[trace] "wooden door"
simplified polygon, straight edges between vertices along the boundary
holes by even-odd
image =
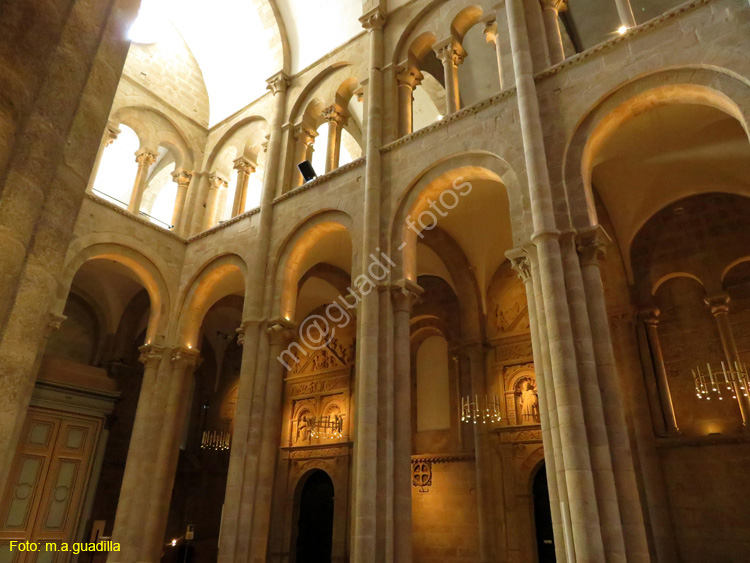
[[[93,456],[101,428],[101,419],[51,411],[30,407],[19,447],[9,479],[12,484],[6,491],[0,509],[0,563],[61,563],[70,560],[71,554],[46,550],[46,543],[72,542],[78,524],[93,461]],[[10,540],[36,542],[39,549],[35,552],[10,551]]]

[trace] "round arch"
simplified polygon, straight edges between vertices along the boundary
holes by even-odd
[[[57,290],[56,313],[62,314],[75,274],[85,262],[97,259],[107,259],[112,260],[126,267],[134,273],[148,293],[151,305],[147,333],[147,342],[154,342],[165,334],[169,320],[169,312],[171,300],[169,288],[158,265],[142,252],[124,244],[109,242],[101,242],[89,245],[79,249],[73,249],[71,257],[66,263]]]
[[[338,232],[347,234],[352,244],[352,249],[356,248],[352,236],[353,228],[353,222],[350,216],[341,210],[323,210],[309,217],[296,226],[280,246],[278,254],[272,265],[274,287],[281,288],[274,302],[279,308],[277,313],[288,320],[293,319],[296,310],[297,284],[299,280],[305,272],[301,271],[305,257],[325,236]]]
[[[573,227],[580,228],[598,224],[590,175],[592,160],[597,148],[616,131],[618,127],[630,119],[650,109],[669,104],[695,104],[713,107],[738,120],[750,139],[750,91],[750,87],[745,80],[724,69],[691,67],[680,67],[659,70],[620,85],[598,100],[576,126],[564,152],[562,176],[571,216]]]
[[[180,299],[179,315],[176,330],[179,345],[195,349],[198,345],[198,338],[204,317],[211,307],[223,297],[241,289],[243,294],[247,295],[247,266],[244,260],[237,254],[225,254],[210,260],[199,267],[186,285],[186,289]]]

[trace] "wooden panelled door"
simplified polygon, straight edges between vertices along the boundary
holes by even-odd
[[[46,542],[72,542],[78,524],[103,419],[30,407],[19,447],[9,480],[12,485],[6,489],[0,510],[0,563],[62,563],[70,560],[72,553],[55,553],[45,549]],[[40,545],[37,552],[10,551],[10,540],[35,542]]]

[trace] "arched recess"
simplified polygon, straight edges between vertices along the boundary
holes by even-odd
[[[244,260],[236,254],[227,254],[211,260],[200,267],[188,283],[180,301],[180,312],[177,327],[177,343],[188,348],[196,348],[199,344],[199,336],[204,317],[211,307],[221,299],[229,295],[246,295],[247,266]]]
[[[610,138],[622,124],[650,110],[669,104],[697,105],[714,108],[737,120],[748,136],[750,117],[749,86],[744,80],[727,70],[715,68],[679,67],[660,70],[620,85],[598,100],[582,117],[565,149],[562,173],[565,192],[568,201],[573,226],[578,228],[598,223],[591,181],[592,164],[598,148]],[[669,202],[660,202],[657,209]]]
[[[488,198],[498,215],[492,218],[487,217],[486,227],[493,228],[505,219],[508,227],[504,232],[506,250],[521,243],[525,236],[524,217],[524,205],[517,176],[508,163],[496,155],[481,150],[438,158],[435,163],[418,174],[399,196],[391,230],[393,256],[400,256],[394,274],[395,279],[406,278],[416,280],[416,263],[417,243],[420,238],[417,232],[423,227],[418,220],[426,216],[428,222],[431,202],[443,207],[437,222],[438,227],[444,230],[443,224],[450,226],[454,216],[460,216],[469,201],[474,197],[473,206],[479,202],[477,196]],[[484,287],[495,270],[504,259],[501,252],[496,252],[498,241],[489,236],[478,240],[476,245],[460,244],[467,255],[482,252],[493,255],[494,265],[490,260],[478,275],[479,286]],[[482,249],[481,239],[486,243],[492,242],[495,247]],[[458,229],[450,233],[453,237],[460,241],[461,235]],[[453,191],[458,197],[448,197],[443,193]],[[476,210],[480,215],[487,210],[486,205]],[[417,222],[416,227],[409,228],[410,222]],[[472,255],[470,262],[479,262]],[[474,221],[475,226],[481,221]],[[480,264],[472,263],[475,267]]]
[[[280,247],[279,253],[273,265],[275,287],[280,289],[274,302],[278,315],[289,320],[297,317],[297,303],[299,282],[306,272],[320,262],[331,265],[351,275],[353,258],[352,221],[351,217],[342,211],[334,210],[326,210],[309,217],[295,228]]]
[[[147,343],[155,342],[166,334],[169,321],[169,315],[171,299],[171,293],[160,268],[148,257],[143,253],[129,246],[107,242],[93,244],[77,249],[72,248],[57,287],[55,313],[61,315],[74,277],[82,265],[90,260],[108,259],[123,265],[134,273],[148,293],[150,300],[150,313],[146,339]]]

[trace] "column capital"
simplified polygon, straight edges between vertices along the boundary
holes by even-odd
[[[251,174],[255,172],[257,168],[257,164],[249,159],[243,156],[233,161],[233,168],[237,170],[246,174]]]
[[[297,326],[292,322],[285,319],[275,319],[270,321],[266,331],[269,337],[271,345],[275,345],[286,346],[294,337],[294,330]]]
[[[726,293],[718,293],[704,298],[705,304],[710,308],[711,312],[714,316],[721,314],[727,314],[729,311],[729,303],[731,300],[730,296]]]
[[[335,104],[324,109],[322,113],[324,118],[328,122],[334,122],[338,125],[341,126],[345,125],[348,119],[348,114],[341,108]]]
[[[217,171],[214,171],[209,174],[209,181],[213,184],[212,188],[220,188],[228,186],[228,182],[224,175]]]
[[[59,330],[62,323],[68,318],[65,315],[52,312],[47,314],[47,327],[49,331]]]
[[[520,279],[525,282],[531,279],[531,262],[529,258],[528,253],[524,248],[517,248],[506,251],[505,255],[509,260],[512,268],[517,272]]]
[[[176,183],[181,187],[187,187],[193,176],[193,173],[187,170],[181,168],[176,170],[171,174],[172,180]]]
[[[359,20],[362,25],[362,27],[368,31],[378,30],[382,30],[386,22],[386,12],[379,6],[364,14]]]
[[[465,57],[465,53],[462,48],[458,45],[453,37],[448,38],[438,42],[433,45],[433,50],[438,58],[444,63],[449,60],[456,66],[460,65],[463,61]]]
[[[406,62],[396,66],[396,78],[399,86],[409,86],[412,90],[421,84],[424,76],[415,66],[411,65],[407,62]]]
[[[264,320],[260,319],[249,319],[243,321],[240,326],[234,331],[238,334],[237,341],[238,346],[244,346],[244,342],[248,331],[249,330],[254,327],[260,328],[264,323]]]
[[[136,151],[135,156],[135,161],[140,165],[149,166],[153,164],[156,160],[157,154],[149,149],[143,148]]]
[[[117,123],[112,121],[109,121],[106,130],[106,137],[105,146],[109,146],[116,140],[118,136],[121,132]]]
[[[654,307],[641,309],[638,313],[638,317],[648,326],[656,327],[659,323],[660,310]]]
[[[394,306],[394,311],[398,312],[401,311],[410,312],[413,305],[417,300],[419,296],[424,293],[424,289],[414,282],[405,278],[392,285],[391,290],[391,294]]]
[[[307,146],[311,145],[314,141],[315,137],[317,137],[318,133],[310,128],[300,124],[294,127],[294,138],[299,142]]]
[[[605,261],[607,246],[612,242],[610,237],[600,224],[580,230],[576,236],[577,250],[579,254],[582,265],[590,265]]]
[[[280,71],[272,76],[266,80],[267,84],[267,89],[271,91],[274,96],[280,92],[285,92],[291,84],[291,79],[284,71]]]
[[[546,9],[551,9],[558,13],[567,11],[567,0],[540,0],[541,5],[543,10]]]
[[[184,368],[192,367],[193,368],[198,366],[200,361],[200,353],[197,349],[191,348],[177,347],[172,349],[171,356],[172,363],[177,365],[177,367]]]
[[[152,344],[146,344],[138,348],[140,353],[139,358],[139,362],[143,364],[146,369],[156,367],[162,359],[164,351],[164,348],[160,346]]]
[[[495,19],[491,19],[484,22],[483,34],[487,43],[496,43],[497,39],[497,22]]]

